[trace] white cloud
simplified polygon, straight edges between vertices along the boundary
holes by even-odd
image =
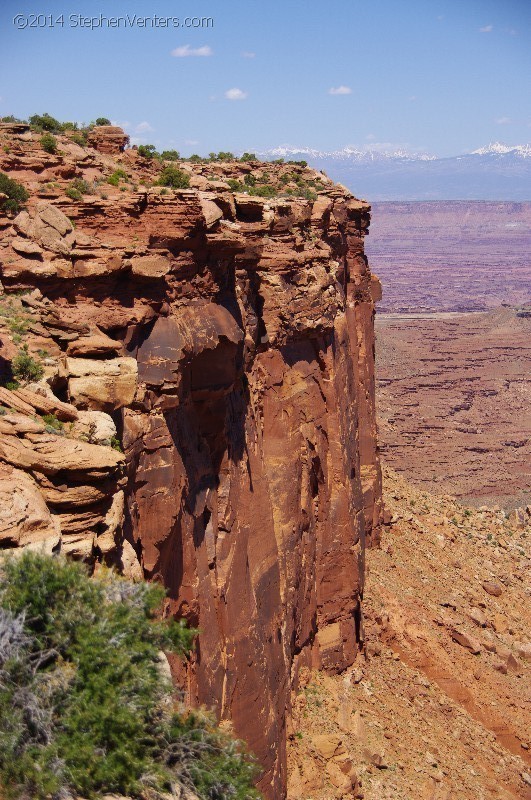
[[[142,121],[142,122],[138,124],[135,128],[135,133],[141,134],[143,133],[150,132],[154,131],[154,129],[150,124],[150,123],[146,121]]]
[[[249,51],[244,51],[241,53],[242,57],[250,59],[255,58],[255,52]]]
[[[241,90],[241,89],[235,87],[230,89],[225,92],[225,98],[229,100],[234,101],[244,100],[248,97],[248,93]]]
[[[368,133],[365,138],[369,141],[373,141],[377,138],[376,137],[373,133]]]
[[[213,51],[210,46],[204,46],[197,48],[193,48],[189,45],[185,45],[176,48],[171,51],[171,56],[180,58],[187,57],[207,57],[213,55]]]
[[[482,27],[480,27],[479,31],[483,33],[488,33],[492,31],[493,30],[493,26],[494,25],[490,24]]]
[[[510,124],[512,122],[511,118],[507,117],[508,116],[504,116],[502,117],[494,119],[496,123],[502,125],[506,124]]]
[[[349,86],[341,85],[337,87],[331,87],[328,93],[331,95],[349,95],[352,93],[352,89]]]
[[[189,146],[198,145],[199,143],[199,141],[194,139],[187,139],[184,141],[185,145],[191,145]]]
[[[407,99],[411,102],[413,102],[417,100],[417,96],[413,95],[412,95]]]
[[[123,121],[111,120],[111,125],[119,127],[125,130],[129,129],[131,127],[131,123],[128,121]]]

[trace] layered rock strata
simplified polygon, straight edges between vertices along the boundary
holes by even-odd
[[[0,521],[0,536],[4,548],[42,541],[95,563],[105,560],[132,574],[159,580],[169,589],[165,613],[185,617],[201,630],[186,676],[177,673],[192,702],[213,706],[256,755],[263,768],[260,786],[271,799],[285,794],[285,743],[291,691],[302,665],[339,671],[352,664],[363,641],[362,608],[365,542],[377,539],[381,514],[381,485],[375,432],[373,315],[380,288],[364,257],[363,241],[369,222],[369,206],[308,168],[283,165],[180,165],[189,173],[191,188],[176,191],[137,185],[153,182],[157,169],[131,150],[115,157],[62,140],[58,156],[39,151],[33,134],[6,132],[10,145],[0,158],[0,167],[33,191],[28,207],[14,219],[0,218],[0,260],[3,286],[1,348],[5,380],[10,379],[17,350],[14,318],[32,355],[41,359],[45,376],[29,390],[3,390],[0,493],[16,486],[9,518]],[[286,175],[319,182],[315,200],[293,196],[268,199],[232,191],[227,181],[265,169],[277,182]],[[65,195],[66,181],[76,176],[98,185],[118,167],[130,175],[123,192],[110,186],[75,202]],[[35,396],[56,404],[55,418],[70,414],[59,431],[47,424]],[[120,441],[124,455],[108,445]]]

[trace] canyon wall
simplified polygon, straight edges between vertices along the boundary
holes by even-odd
[[[15,217],[0,216],[1,319],[0,338],[4,383],[17,376],[17,359],[26,352],[41,364],[44,374],[0,390],[0,491],[6,500],[0,521],[0,545],[9,548],[36,544],[99,564],[112,563],[131,576],[160,580],[169,591],[165,613],[184,617],[201,631],[185,674],[180,663],[171,664],[190,701],[213,706],[256,755],[264,770],[259,784],[268,798],[281,798],[285,790],[285,747],[291,692],[301,665],[339,671],[353,662],[363,640],[362,608],[365,543],[379,536],[381,493],[374,410],[374,308],[380,285],[369,269],[362,244],[369,224],[369,206],[301,164],[180,164],[189,175],[190,189],[168,190],[152,184],[161,167],[124,148],[123,132],[112,128],[91,137],[96,150],[61,137],[58,154],[43,153],[35,134],[23,127],[0,126],[0,168],[31,191],[27,207]],[[317,191],[264,198],[238,191],[228,182],[264,174],[271,185],[312,184]],[[91,183],[91,192],[75,199],[64,193],[75,178]],[[127,177],[119,188],[104,182],[119,168]]]

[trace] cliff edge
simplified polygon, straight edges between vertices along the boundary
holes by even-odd
[[[175,674],[191,702],[212,705],[257,756],[264,770],[260,787],[269,798],[284,797],[286,782],[286,725],[301,666],[340,671],[353,663],[363,643],[364,544],[378,537],[382,514],[374,403],[374,303],[381,291],[364,255],[363,242],[369,223],[370,206],[304,165],[250,163],[179,163],[189,188],[175,189],[157,185],[163,164],[125,147],[126,137],[118,128],[96,129],[85,147],[70,136],[58,136],[55,153],[46,152],[38,135],[22,124],[0,126],[0,170],[29,190],[29,200],[17,216],[0,211],[0,365],[3,375],[0,416],[0,547],[40,546],[98,564],[111,563],[129,575],[159,580],[168,588],[167,615],[184,616],[201,631],[186,675]],[[272,189],[268,198],[244,190],[265,181]]]

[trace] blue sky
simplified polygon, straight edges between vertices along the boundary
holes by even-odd
[[[263,150],[283,143],[329,150],[347,146],[404,147],[444,156],[469,151],[496,139],[515,145],[531,141],[531,3],[524,0],[335,0],[325,3],[312,0],[210,0],[80,2],[34,0],[33,6],[4,0],[0,8],[0,113],[22,117],[46,111],[61,119],[88,121],[102,115],[125,125],[135,141],[152,142],[160,148],[174,147],[184,153],[226,150]],[[106,17],[213,17],[212,28],[185,28],[140,26],[82,27],[78,16],[98,18],[102,14]],[[16,28],[12,20],[18,13],[20,26],[32,23],[29,14],[53,15],[54,27]],[[54,22],[62,13],[64,25]]]

